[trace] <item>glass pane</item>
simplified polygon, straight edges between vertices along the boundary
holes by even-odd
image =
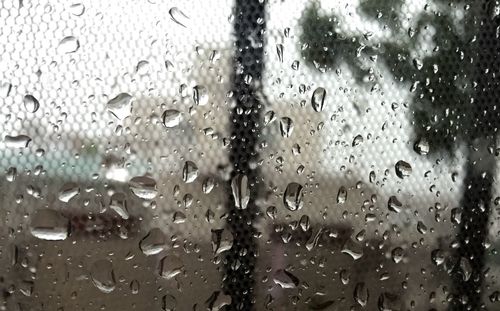
[[[33,2],[20,0],[1,2],[0,59],[0,180],[2,224],[0,228],[0,310],[481,310],[495,310],[500,299],[498,241],[497,130],[499,126],[498,92],[500,7],[497,1],[392,0],[324,1],[237,0],[233,1],[57,1]]]

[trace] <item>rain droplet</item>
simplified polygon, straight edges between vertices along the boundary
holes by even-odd
[[[66,203],[76,196],[80,193],[80,189],[76,183],[72,182],[68,182],[63,185],[59,191],[58,198],[61,201]]]
[[[417,226],[417,231],[422,234],[426,234],[428,229],[427,228],[423,222],[422,221],[418,221]]]
[[[124,219],[128,219],[130,216],[127,207],[126,197],[124,193],[122,193],[118,192],[113,194],[110,199],[110,203],[109,205],[111,209],[117,213],[120,217]]]
[[[189,21],[189,17],[182,12],[181,10],[176,7],[172,7],[169,11],[169,14],[172,20],[178,24],[186,28],[187,28],[188,23]]]
[[[185,222],[187,217],[186,216],[184,213],[177,211],[179,212],[175,212],[173,216],[173,222],[176,224],[180,224]]]
[[[172,128],[178,126],[182,120],[182,115],[180,111],[172,109],[168,109],[170,110],[165,110],[162,115],[162,121],[164,126],[168,128]]]
[[[451,211],[451,220],[453,224],[457,225],[461,223],[461,217],[462,213],[460,208],[453,208]]]
[[[470,262],[467,258],[463,257],[461,257],[459,265],[460,271],[463,281],[467,282],[470,278],[472,274],[473,271],[472,266]]]
[[[58,51],[61,53],[66,53],[66,54],[75,52],[79,49],[80,45],[79,40],[77,39],[73,36],[67,36],[61,40],[58,47]]]
[[[283,269],[279,269],[274,273],[273,278],[274,283],[285,289],[291,289],[296,287],[299,285],[300,281],[296,276],[289,272]]]
[[[359,135],[355,136],[352,143],[352,147],[355,147],[361,144],[364,140],[362,135]]]
[[[412,168],[410,164],[402,160],[401,160],[397,162],[395,166],[396,175],[400,178],[402,179],[411,175],[412,171]]]
[[[164,295],[162,298],[162,310],[165,311],[175,311],[177,305],[177,301],[175,297],[169,294],[168,295]]]
[[[139,246],[142,252],[147,256],[155,255],[161,252],[166,249],[166,239],[165,235],[161,229],[157,228],[152,228],[145,237],[140,240]]]
[[[423,68],[423,64],[422,60],[421,60],[417,58],[415,58],[414,60],[413,58],[413,63],[414,67],[418,70],[421,70]]]
[[[360,306],[364,307],[367,305],[369,298],[369,292],[367,287],[364,282],[360,282],[356,284],[354,291],[354,296],[353,294],[354,299]]]
[[[69,8],[71,14],[75,16],[79,16],[83,15],[85,11],[85,7],[84,5],[80,3],[75,3],[77,4],[72,4]]]
[[[431,258],[433,263],[438,266],[444,263],[445,261],[445,255],[443,251],[439,249],[436,249],[431,252]]]
[[[391,253],[391,257],[392,259],[396,264],[402,261],[404,257],[404,251],[401,247],[397,247],[393,249]]]
[[[210,193],[213,189],[215,186],[215,181],[213,178],[209,177],[208,177],[203,181],[202,186],[202,191],[206,194]]]
[[[198,168],[194,162],[190,161],[186,161],[184,165],[182,173],[183,181],[186,183],[191,183],[195,181],[198,176],[199,172]]]
[[[276,120],[276,115],[274,111],[272,110],[268,111],[264,114],[264,126],[266,126]]]
[[[428,141],[424,138],[421,138],[417,140],[414,145],[414,151],[419,154],[422,155],[426,155],[428,154],[430,150],[430,146]]]
[[[398,296],[394,294],[385,292],[380,295],[378,299],[378,307],[379,311],[394,311],[401,310],[401,302],[399,296]]]
[[[278,44],[277,43],[276,48],[278,59],[281,62],[283,62],[283,46],[282,44]]]
[[[38,239],[55,241],[58,240],[64,240],[68,237],[70,224],[67,218],[62,215],[58,212],[54,210],[50,209],[40,209],[35,212],[31,217],[30,230],[31,234]]]
[[[129,286],[132,294],[138,294],[140,287],[140,283],[136,280],[132,280]]]
[[[91,279],[93,283],[101,292],[106,293],[111,293],[115,289],[116,285],[115,277],[113,267],[110,261],[105,259],[101,259],[94,262],[91,267],[90,271],[91,275]]]
[[[344,204],[347,200],[347,193],[348,195],[347,189],[343,186],[341,186],[338,191],[337,198],[337,204]]]
[[[299,184],[295,182],[290,182],[287,186],[284,193],[283,199],[284,205],[288,210],[292,211],[296,211],[302,208],[303,206],[303,195],[302,191],[303,189],[302,185]]]
[[[232,178],[231,187],[234,200],[236,207],[240,209],[246,209],[250,199],[250,189],[248,184],[248,180],[247,175],[239,174]]]
[[[4,98],[8,97],[11,91],[12,87],[11,83],[7,82],[4,82],[0,81],[0,97],[4,97]]]
[[[362,246],[351,239],[348,239],[344,244],[342,248],[341,252],[349,255],[355,260],[360,259],[363,255],[363,248]]]
[[[234,239],[232,234],[229,230],[221,229],[212,229],[212,249],[215,256],[216,256],[232,248],[233,242]]]
[[[138,176],[134,177],[130,180],[128,184],[130,189],[133,194],[142,199],[147,200],[151,200],[156,197],[158,193],[156,185],[156,181],[150,176],[145,175],[143,176]]]
[[[9,167],[6,174],[6,180],[9,182],[14,182],[17,176],[17,169],[14,167]]]
[[[184,267],[184,265],[180,258],[174,255],[170,255],[162,258],[160,262],[160,276],[168,280],[169,280],[173,278],[181,273]]]
[[[29,136],[25,135],[20,135],[14,136],[6,135],[4,139],[4,140],[6,147],[11,148],[24,148],[28,147],[29,143],[31,142],[31,138]]]
[[[230,295],[223,294],[223,293],[219,291],[215,291],[207,300],[205,303],[208,311],[218,311],[223,310],[223,307],[226,306],[231,305],[232,300]]]
[[[150,67],[149,62],[145,60],[142,60],[138,62],[136,66],[136,73],[141,76],[143,75],[147,75],[149,72]]]
[[[193,100],[195,105],[199,106],[203,106],[207,104],[208,104],[209,98],[207,89],[204,86],[198,85],[194,87],[193,88]]]
[[[28,94],[24,96],[23,100],[24,106],[27,112],[34,113],[39,110],[40,105],[38,101],[33,95]]]
[[[288,117],[282,117],[280,121],[280,126],[281,136],[286,138],[291,136],[292,132],[293,132],[294,126],[292,119],[291,119]]]
[[[120,93],[115,97],[108,101],[107,105],[108,111],[112,113],[117,119],[122,120],[129,116],[132,110],[131,101],[132,101],[132,97],[130,94],[126,93]]]
[[[401,212],[403,204],[400,202],[396,196],[391,196],[388,201],[388,208],[390,211],[398,213]]]
[[[313,108],[316,112],[320,112],[323,111],[325,98],[326,98],[326,91],[323,87],[319,87],[314,90],[311,100],[311,103]]]

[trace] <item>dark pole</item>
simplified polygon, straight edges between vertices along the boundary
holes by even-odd
[[[451,305],[451,310],[479,310],[485,308],[482,302],[484,286],[484,276],[486,268],[485,245],[488,236],[489,218],[491,209],[493,184],[497,165],[496,150],[497,131],[500,124],[500,108],[499,104],[500,92],[499,74],[500,62],[498,55],[500,48],[500,39],[496,32],[500,24],[496,12],[497,1],[485,0],[476,2],[471,2],[475,8],[477,40],[473,57],[473,64],[475,71],[473,78],[477,84],[475,90],[474,103],[468,103],[474,105],[471,114],[473,125],[473,146],[468,146],[469,151],[462,201],[461,199],[462,213],[458,236],[458,248],[456,252],[456,272],[453,277],[453,291],[456,296]]]
[[[265,4],[263,0],[236,0],[234,12],[234,27],[235,45],[233,81],[232,89],[235,105],[230,114],[231,133],[230,152],[230,160],[233,169],[231,177],[239,174],[246,175],[250,186],[250,200],[246,209],[236,208],[232,194],[230,181],[226,186],[229,194],[228,209],[229,216],[227,220],[228,226],[233,235],[234,240],[232,248],[228,251],[225,260],[225,268],[224,289],[225,293],[231,296],[232,302],[227,310],[253,310],[254,272],[257,248],[255,239],[256,231],[253,224],[256,218],[257,209],[255,202],[257,192],[258,174],[257,170],[250,167],[250,163],[256,159],[256,149],[261,129],[260,116],[262,108],[256,94],[260,89],[264,63]]]

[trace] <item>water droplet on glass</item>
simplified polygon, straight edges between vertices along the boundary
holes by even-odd
[[[4,82],[0,81],[0,97],[4,97],[4,98],[8,97],[12,89],[12,87],[11,83],[7,82]]]
[[[83,15],[85,11],[85,7],[84,5],[80,3],[75,3],[77,4],[72,4],[69,8],[71,14],[75,16],[79,16]]]
[[[29,95],[25,95],[23,99],[23,103],[26,110],[27,111],[31,113],[34,113],[39,109],[40,105],[37,99],[32,95],[28,94]]]
[[[295,182],[290,182],[287,186],[284,193],[283,199],[284,205],[288,210],[292,211],[296,211],[302,208],[303,206],[303,195],[302,191],[303,189],[302,185],[299,184]]]
[[[73,36],[67,36],[61,40],[58,47],[58,51],[61,53],[73,53],[77,51],[79,49],[80,45],[79,40],[77,39]]]
[[[351,239],[348,239],[344,244],[341,251],[342,253],[350,255],[352,259],[356,260],[362,257],[364,252],[363,253],[363,248],[362,246]]]
[[[404,250],[400,247],[395,247],[391,252],[391,257],[392,259],[396,264],[402,261],[404,257]]]
[[[209,177],[208,177],[203,181],[202,186],[202,191],[206,194],[210,193],[213,189],[215,186],[215,181],[213,178]]]
[[[417,140],[414,145],[414,151],[421,155],[426,155],[428,154],[430,150],[430,146],[428,141],[424,138],[421,138]]]
[[[183,168],[182,173],[183,181],[186,183],[191,183],[195,181],[198,176],[199,172],[198,168],[194,162],[190,161],[186,161]]]
[[[178,211],[174,213],[173,218],[173,222],[176,224],[180,224],[185,222],[187,218],[185,214],[181,212]]]
[[[165,110],[162,115],[162,121],[164,126],[168,128],[172,128],[178,126],[182,120],[182,115],[180,111],[172,109],[168,109],[170,110]]]
[[[105,259],[101,259],[94,262],[91,267],[90,271],[92,283],[102,292],[105,293],[111,293],[115,289],[116,285],[115,277],[113,267],[110,261]]]
[[[268,111],[264,114],[264,126],[266,126],[276,120],[276,115],[274,111],[272,110]]]
[[[155,255],[163,251],[166,247],[166,239],[165,235],[161,229],[157,228],[152,228],[145,237],[140,240],[139,246],[142,252],[147,256]]]
[[[282,44],[278,44],[277,43],[276,48],[278,59],[281,62],[283,62],[283,46]]]
[[[353,140],[352,145],[352,147],[355,147],[361,144],[364,140],[362,135],[356,135]]]
[[[70,224],[68,219],[62,215],[57,211],[49,209],[39,209],[31,216],[30,229],[31,234],[38,239],[55,241],[58,240],[64,240],[68,237]]]
[[[175,297],[169,294],[162,296],[162,311],[176,311],[177,301]]]
[[[367,305],[369,298],[369,292],[367,287],[364,282],[360,282],[356,284],[353,297],[356,302],[361,306],[364,307]]]
[[[457,225],[461,223],[461,217],[462,213],[460,208],[453,208],[451,211],[451,220],[453,224]]]
[[[107,105],[108,111],[112,113],[117,119],[122,120],[129,116],[131,112],[132,108],[131,104],[132,98],[131,94],[125,93],[120,93],[115,97],[108,101]]]
[[[410,164],[402,160],[400,160],[395,164],[395,168],[396,174],[398,177],[402,179],[411,175],[412,171],[412,168]]]
[[[229,230],[221,229],[213,229],[212,232],[212,249],[215,256],[216,256],[232,248],[233,242],[234,239],[232,234]]]
[[[234,200],[236,207],[240,209],[246,209],[250,199],[250,189],[248,183],[248,179],[246,175],[239,174],[232,178],[231,187]]]
[[[473,271],[472,266],[470,262],[467,258],[463,257],[461,257],[459,265],[460,271],[460,273],[462,276],[463,281],[466,282],[470,279],[471,276]]]
[[[436,249],[431,252],[431,258],[433,263],[438,266],[444,263],[445,261],[445,254],[442,250],[438,249]]]
[[[138,62],[135,69],[137,74],[142,76],[143,75],[147,75],[149,72],[150,66],[149,62],[145,60],[142,60]]]
[[[134,295],[139,293],[140,285],[140,283],[136,280],[132,280],[129,286],[132,294],[134,294]]]
[[[378,299],[378,310],[381,311],[397,311],[402,310],[402,303],[398,295],[386,292],[381,294],[380,295]]]
[[[428,229],[427,230],[427,226],[421,221],[418,221],[417,224],[417,231],[422,234],[426,234]]]
[[[170,255],[163,257],[160,262],[160,276],[168,280],[173,278],[181,273],[184,267],[184,265],[180,258],[174,255]]]
[[[291,68],[296,71],[298,70],[300,66],[300,62],[297,60],[296,60],[292,62]]]
[[[31,142],[31,138],[29,136],[25,135],[20,135],[14,136],[6,135],[4,139],[4,140],[6,147],[11,148],[24,148],[28,147],[29,143]]]
[[[390,211],[398,213],[401,212],[403,204],[400,202],[396,196],[391,196],[388,201],[388,208]]]
[[[187,28],[188,23],[189,21],[189,17],[183,13],[180,9],[176,7],[172,7],[169,11],[169,14],[172,20],[178,24],[186,28]]]
[[[207,104],[208,104],[209,98],[207,89],[204,86],[198,85],[194,87],[193,88],[193,100],[195,105],[199,106],[203,106]]]
[[[127,207],[126,197],[124,193],[115,193],[111,196],[110,200],[110,204],[109,205],[111,209],[117,213],[120,217],[124,219],[128,219],[130,216]]]
[[[316,112],[320,112],[323,111],[325,98],[326,98],[326,91],[323,87],[319,87],[314,90],[311,100],[311,103],[313,108]]]
[[[347,200],[347,193],[348,195],[347,189],[343,186],[341,186],[338,191],[337,198],[337,204],[344,204]]]
[[[414,67],[418,70],[421,70],[423,68],[423,64],[422,60],[421,60],[417,58],[415,58],[414,60],[413,58],[413,63]]]
[[[129,188],[133,194],[142,199],[148,200],[152,200],[156,197],[158,193],[156,185],[156,181],[150,176],[145,175],[143,176],[138,176],[134,177],[130,180],[128,184]]]
[[[6,174],[6,180],[9,182],[14,182],[17,176],[17,169],[14,167],[9,167]]]
[[[291,119],[287,117],[282,117],[280,121],[280,126],[281,136],[286,138],[291,136],[292,132],[293,132],[294,126],[292,119]]]
[[[66,203],[70,201],[73,197],[77,196],[80,192],[80,188],[79,188],[78,184],[77,184],[73,182],[68,182],[63,185],[59,191],[58,198],[61,201]]]
[[[299,223],[299,224],[302,230],[303,231],[305,232],[309,230],[310,226],[310,221],[309,216],[305,215],[304,215],[300,218]]]
[[[281,288],[288,289],[294,288],[298,286],[300,281],[296,276],[289,272],[283,269],[279,269],[274,273],[273,278],[274,283],[280,286]]]
[[[231,296],[224,294],[223,293],[219,291],[215,291],[207,300],[205,303],[206,307],[206,310],[211,311],[219,311],[224,309],[224,306],[230,306],[232,301]]]

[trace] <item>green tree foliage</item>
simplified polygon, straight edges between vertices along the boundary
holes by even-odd
[[[432,9],[427,5],[422,13],[413,17],[414,28],[402,29],[401,10],[405,0],[364,0],[360,5],[358,11],[364,20],[378,23],[382,28],[390,31],[393,35],[390,39],[373,43],[364,35],[344,35],[337,29],[341,19],[334,15],[321,15],[318,4],[311,5],[306,11],[302,19],[302,33],[301,37],[303,57],[317,68],[336,69],[342,63],[347,64],[359,83],[366,72],[366,60],[377,58],[377,62],[386,66],[392,73],[394,78],[411,86],[411,90],[414,94],[411,110],[413,115],[412,121],[416,138],[425,140],[430,144],[430,151],[452,153],[457,143],[470,142],[475,138],[485,134],[484,127],[479,130],[477,113],[473,113],[474,98],[474,87],[472,78],[475,46],[471,19],[463,19],[458,26],[456,18],[451,14],[456,11],[443,1],[436,1]],[[421,43],[417,38],[424,32],[428,35],[430,27],[434,29],[432,39],[431,51],[420,59],[416,56]],[[466,11],[465,4],[460,5]]]

